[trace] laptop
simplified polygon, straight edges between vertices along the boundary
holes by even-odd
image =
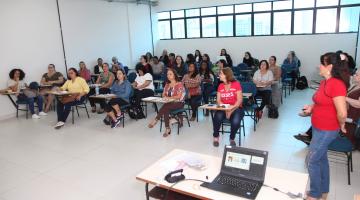
[[[236,147],[226,146],[224,152],[220,174],[210,183],[203,183],[201,186],[214,190],[238,196],[249,199],[255,199],[264,182],[266,168],[268,155],[268,152],[259,150],[251,149],[240,147]]]

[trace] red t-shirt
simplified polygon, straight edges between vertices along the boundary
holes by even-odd
[[[334,97],[342,96],[346,96],[347,92],[346,86],[341,80],[334,78],[329,78],[331,79],[321,81],[319,88],[313,96],[314,107],[313,108],[311,120],[312,122],[312,126],[321,130],[325,130],[330,131],[336,130],[340,128],[339,121],[338,123],[336,108],[333,102]]]
[[[239,91],[243,91],[242,90],[240,83],[236,81],[232,82],[231,81],[231,85],[229,90],[227,91],[225,88],[225,84],[223,83],[220,84],[218,88],[218,92],[220,95],[220,99],[223,104],[228,104],[233,105],[236,103],[237,99],[237,94],[235,94]],[[242,107],[242,105],[239,106]]]

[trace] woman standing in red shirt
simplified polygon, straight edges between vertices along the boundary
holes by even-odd
[[[326,53],[320,57],[321,63],[319,68],[320,72],[320,75],[326,78],[320,84],[319,88],[313,96],[313,100],[314,104],[304,106],[303,110],[304,114],[311,115],[311,119],[313,130],[313,138],[311,141],[307,158],[308,171],[310,178],[310,190],[308,194],[307,200],[326,199],[329,191],[330,174],[329,173],[329,165],[327,155],[328,146],[337,136],[340,130],[345,133],[345,122],[347,114],[346,103],[346,92],[349,85],[349,76],[347,63],[341,60],[339,55],[335,53]]]
[[[217,104],[229,104],[231,109],[228,111],[216,111],[213,120],[213,138],[214,136],[213,144],[215,147],[219,146],[219,130],[223,121],[227,118],[230,122],[231,126],[230,145],[236,146],[235,137],[237,132],[240,127],[240,123],[244,116],[244,112],[242,108],[242,102],[243,98],[241,86],[239,82],[235,80],[231,68],[223,68],[220,72],[219,76],[222,83],[219,85],[217,95]]]

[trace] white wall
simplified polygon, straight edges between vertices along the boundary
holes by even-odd
[[[16,67],[22,68],[26,73],[26,80],[30,81],[34,80],[39,81],[43,72],[47,69],[47,64],[52,63],[56,65],[58,70],[64,72],[64,64],[62,52],[59,27],[55,1],[43,0],[2,0],[0,4],[0,25],[1,29],[0,34],[0,72],[1,76],[0,81],[1,88],[4,88],[8,79],[8,74],[11,68]],[[14,113],[14,109],[7,97],[0,95],[0,118],[8,117]]]
[[[339,34],[304,35],[282,36],[267,36],[245,37],[213,38],[169,40],[159,40],[157,34],[157,12],[181,9],[215,6],[231,4],[255,2],[247,0],[203,0],[159,0],[159,6],[154,8],[153,17],[154,35],[155,51],[156,55],[160,55],[163,49],[179,54],[185,57],[187,53],[194,53],[195,49],[199,49],[203,53],[208,53],[214,62],[222,48],[226,48],[228,52],[232,57],[235,64],[239,64],[242,60],[243,55],[245,51],[250,51],[252,55],[260,60],[269,58],[269,56],[274,55],[278,58],[278,62],[282,63],[288,52],[293,49],[296,52],[302,63],[301,72],[310,79],[318,78],[316,66],[318,66],[320,55],[327,52],[332,51],[342,50],[354,56],[355,52],[356,39],[357,35],[355,33]],[[258,2],[267,0],[258,0]]]
[[[68,67],[77,67],[80,60],[86,61],[88,67],[92,70],[98,57],[102,57],[105,61],[111,62],[111,56],[117,56],[122,63],[129,66],[130,68],[134,67],[140,56],[146,52],[152,50],[149,7],[145,5],[140,5],[120,3],[110,3],[106,1],[98,0],[59,0],[59,4],[64,37],[64,41]],[[0,70],[1,74],[0,83],[0,88],[5,88],[8,77],[8,72],[15,66],[21,67],[26,73],[27,81],[39,81],[42,75],[47,69],[48,63],[54,63],[59,71],[65,73],[65,68],[62,48],[59,22],[57,13],[56,0],[0,0],[0,25],[1,29],[0,34]],[[4,96],[0,96],[0,119],[6,118],[10,116],[14,116],[14,109],[11,105],[9,100]]]
[[[319,64],[320,55],[330,51],[336,51],[340,49],[352,55],[355,53],[356,36],[355,32],[350,34],[338,34],[316,35],[277,36],[246,37],[193,39],[173,40],[164,40],[158,41],[156,48],[156,54],[160,55],[163,49],[167,49],[170,52],[174,52],[183,56],[184,57],[188,52],[194,53],[195,49],[199,49],[203,53],[208,53],[211,59],[215,62],[222,48],[226,48],[228,52],[232,57],[234,65],[241,63],[245,51],[251,52],[253,57],[260,59],[268,59],[271,55],[275,55],[281,64],[289,50],[294,50],[301,61],[302,65],[301,69],[301,73],[306,75],[310,79],[317,78],[317,67]]]

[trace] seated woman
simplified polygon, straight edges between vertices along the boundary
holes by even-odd
[[[187,72],[187,63],[186,65],[182,57],[182,56],[177,55],[175,61],[176,59],[176,65],[174,67],[175,72],[176,72],[180,79],[184,77],[184,76]]]
[[[291,85],[291,89],[294,90],[296,85],[296,81],[299,74],[300,74],[299,70],[300,64],[300,62],[296,55],[294,51],[290,51],[287,56],[287,58],[283,61],[283,65],[291,65],[288,67],[292,70],[290,71],[289,72],[292,79]]]
[[[41,85],[51,85],[52,87],[45,87],[40,90],[40,94],[44,97],[46,97],[45,100],[45,112],[46,114],[49,110],[52,104],[55,97],[51,94],[47,94],[47,92],[51,90],[54,86],[61,86],[64,82],[64,78],[62,74],[62,73],[56,71],[55,66],[54,64],[49,64],[48,67],[48,72],[44,74],[43,74],[42,78],[40,82]]]
[[[157,56],[155,56],[150,60],[150,64],[153,71],[153,76],[154,80],[161,80],[162,77],[165,69],[164,63],[161,60],[160,62]]]
[[[244,62],[248,67],[253,69],[255,68],[255,64],[254,59],[251,55],[250,52],[245,52],[243,60],[243,64]]]
[[[57,123],[54,127],[55,129],[59,129],[64,126],[71,109],[71,107],[80,104],[84,102],[87,94],[88,94],[90,90],[88,85],[84,79],[80,77],[76,69],[74,68],[70,68],[67,73],[68,73],[68,80],[63,84],[65,85],[61,86],[59,90],[63,91],[67,91],[73,95],[67,97],[72,97],[65,100],[64,98],[60,99],[58,99],[57,106],[57,118],[58,122]]]
[[[227,53],[226,49],[221,49],[220,57],[221,56],[225,56],[226,60],[227,64],[228,62],[229,67],[231,67],[232,69],[233,65],[233,62],[230,55],[228,54]]]
[[[96,84],[100,84],[99,90],[99,94],[106,94],[110,93],[110,88],[112,85],[115,78],[114,77],[113,73],[109,71],[109,67],[108,63],[104,63],[102,69],[103,67],[103,72],[101,73],[100,74],[97,79]],[[100,105],[100,109],[98,112],[98,114],[102,114],[104,111],[104,107],[105,103],[103,99],[89,98],[90,106],[91,104],[92,110],[91,110],[94,114],[96,111],[96,107],[95,103],[99,103]],[[96,93],[96,88],[92,88],[89,93],[89,96],[97,94]]]
[[[84,61],[81,61],[79,64],[79,71],[80,77],[81,77],[87,81],[85,82],[89,82],[87,83],[91,82],[91,73],[89,69],[88,70]]]
[[[215,79],[214,74],[210,70],[208,67],[206,62],[202,62],[200,68],[200,74],[202,86],[202,92],[203,90],[202,96],[204,103],[207,104],[209,103],[209,98],[212,92],[213,93],[215,90],[214,83]],[[210,115],[209,114],[209,112],[207,109],[205,115],[206,116]]]
[[[240,83],[235,79],[232,70],[229,68],[225,68],[220,71],[220,78],[221,82],[218,88],[217,99],[217,105],[224,104],[230,104],[230,111],[216,111],[213,120],[213,138],[214,136],[213,144],[215,147],[219,147],[219,130],[223,121],[226,119],[230,120],[231,126],[230,145],[236,146],[235,137],[237,132],[240,127],[240,123],[244,116],[244,112],[242,108],[242,103],[243,99],[242,90]]]
[[[17,99],[18,101],[27,102],[30,111],[33,119],[39,119],[41,115],[42,116],[46,116],[47,114],[46,113],[42,111],[43,107],[43,98],[41,95],[37,95],[34,97],[26,96],[25,93],[20,93],[22,89],[26,89],[27,87],[26,83],[24,82],[25,74],[21,69],[12,69],[9,74],[9,78],[10,78],[7,82],[7,89],[3,90],[3,92],[5,92],[11,90],[12,92],[16,92]],[[34,103],[36,100],[38,107],[39,115],[35,114]]]
[[[360,120],[360,68],[353,76],[354,85],[348,89],[346,100],[348,106],[347,109],[347,118],[352,119],[352,121],[356,123],[359,118]],[[356,140],[354,136],[356,128],[356,125],[353,123],[345,123],[345,128],[347,131],[344,135],[349,138],[352,143],[353,143],[354,147],[360,150],[360,139]],[[312,137],[312,128],[310,127],[307,132],[302,134],[294,135],[295,138],[309,145],[311,141]]]
[[[132,103],[133,105],[136,109],[138,113],[138,118],[145,118],[145,116],[142,110],[141,105],[142,98],[151,97],[149,96],[154,96],[154,89],[153,78],[151,74],[149,72],[145,73],[146,72],[144,66],[139,66],[136,70],[137,72],[137,76],[132,84],[132,85],[134,89],[134,94],[132,98]]]
[[[201,104],[201,97],[202,99],[201,92],[201,78],[196,67],[194,63],[190,63],[188,70],[188,73],[183,77],[182,81],[185,87],[188,91],[188,98],[191,108],[192,112],[192,116],[190,120],[190,121],[194,121],[196,118],[196,116],[198,108]]]
[[[269,68],[272,72],[274,77],[273,84],[271,85],[272,89],[272,101],[275,106],[279,107],[281,102],[281,95],[282,95],[280,86],[281,76],[281,67],[279,67],[276,63],[276,58],[275,56],[271,56],[269,59]]]
[[[185,89],[182,83],[180,82],[178,77],[174,69],[168,69],[167,74],[167,79],[165,87],[162,96],[167,99],[172,99],[177,100],[174,102],[166,103],[162,106],[154,120],[147,126],[152,129],[161,118],[162,117],[164,118],[165,126],[166,129],[164,135],[163,133],[163,137],[167,137],[171,132],[170,126],[169,117],[171,111],[183,108],[184,106]]]
[[[271,102],[271,86],[274,80],[272,71],[270,70],[269,69],[269,64],[266,60],[262,60],[261,62],[260,60],[260,69],[255,72],[253,79],[253,81],[257,87],[257,92],[256,96],[258,96],[262,98],[261,105],[256,110],[256,115],[259,120],[262,117],[263,109],[265,106],[270,104]]]
[[[123,113],[122,113],[120,108],[121,106],[129,104],[130,100],[130,96],[132,92],[132,88],[130,82],[127,80],[124,69],[119,69],[117,72],[117,79],[111,87],[110,89],[112,94],[116,94],[116,98],[111,99],[108,104],[105,105],[105,110],[108,116],[112,119],[111,128],[116,128],[120,123]]]
[[[142,70],[145,74],[148,73],[152,75],[153,75],[153,71],[150,64],[148,62],[150,61],[148,60],[146,55],[142,55],[140,58],[140,62],[138,63],[137,64],[135,68],[137,70],[138,68],[142,68],[144,70]]]

